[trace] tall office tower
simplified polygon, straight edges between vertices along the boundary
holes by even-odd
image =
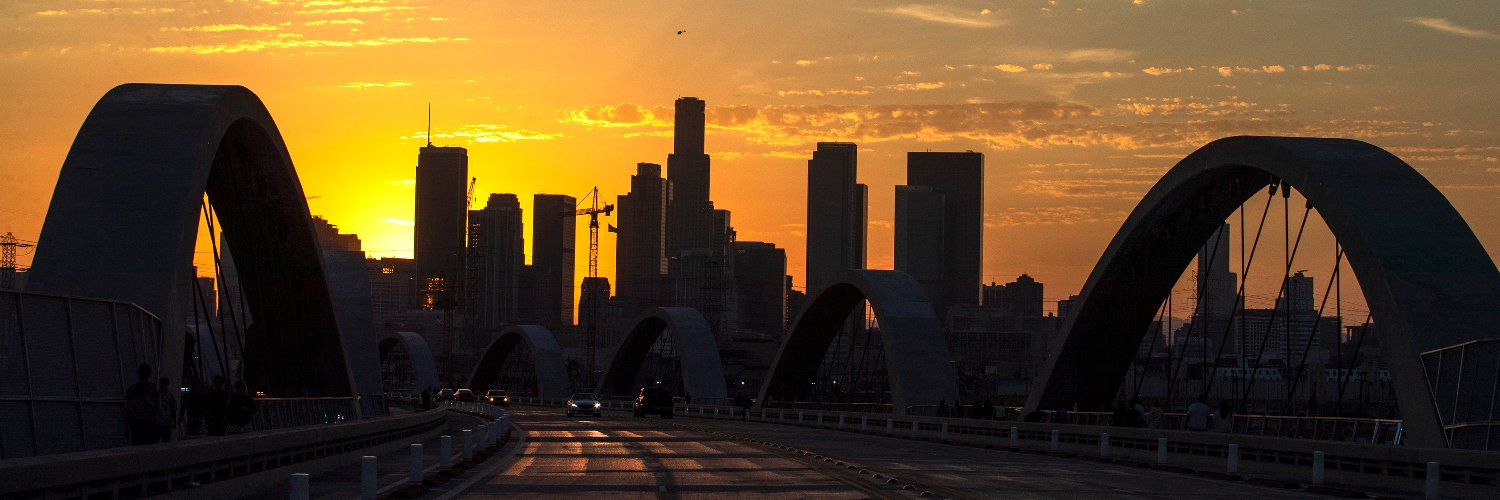
[[[579,326],[581,331],[587,332],[592,331],[596,334],[603,329],[604,319],[595,315],[605,310],[610,297],[610,283],[606,277],[586,277],[582,280],[579,304]],[[588,353],[585,360],[585,370],[584,385],[591,388],[598,380],[601,370],[605,369],[606,360],[602,361],[598,359],[596,350],[609,348],[601,342],[594,346],[586,347]]]
[[[712,242],[712,204],[710,200],[710,157],[704,153],[705,102],[695,97],[677,98],[674,131],[674,152],[668,156],[667,169],[667,179],[672,182],[673,192],[669,208],[670,230],[668,238],[667,257],[676,257],[684,250],[699,248],[709,248]]]
[[[1231,251],[1230,234],[1230,226],[1226,223],[1221,226],[1199,251],[1198,262],[1197,283],[1199,296],[1197,307],[1212,321],[1227,321],[1233,314],[1238,304],[1237,295],[1237,273],[1231,272],[1230,255]]]
[[[362,244],[357,234],[346,234],[340,233],[336,226],[319,216],[313,215],[312,219],[315,234],[318,238],[322,252],[328,252],[337,251],[362,252]]]
[[[917,281],[939,314],[946,310],[939,301],[945,297],[944,265],[949,258],[945,246],[945,203],[944,194],[930,186],[895,186],[894,269],[908,274]]]
[[[1015,312],[1018,317],[1042,317],[1044,294],[1044,284],[1025,274],[1021,274],[1016,280],[1005,285],[1005,294],[1000,305]]]
[[[455,306],[461,291],[463,276],[467,202],[468,160],[466,149],[461,147],[437,147],[429,145],[421,148],[416,169],[415,223],[414,228],[414,255],[419,292],[419,307],[426,309],[442,309]]]
[[[786,318],[786,252],[771,243],[738,241],[734,243],[734,281],[741,328],[766,335],[774,339],[780,339],[784,333]]]
[[[662,277],[668,270],[667,248],[668,230],[667,214],[674,192],[673,183],[661,177],[661,165],[650,163],[638,163],[636,174],[631,177],[631,191],[618,197],[618,219],[616,297],[626,303],[626,316],[632,316],[645,307],[658,302],[662,294]]]
[[[807,248],[807,293],[813,294],[841,271],[847,269],[861,269],[865,267],[866,248],[865,241],[867,190],[865,185],[856,183],[857,169],[857,146],[852,143],[820,142],[808,163]]]
[[[1286,289],[1283,293],[1284,297],[1278,300],[1278,307],[1293,313],[1309,313],[1314,311],[1316,307],[1314,300],[1314,278],[1305,275],[1304,271],[1298,271],[1287,279]]]
[[[944,211],[941,283],[939,295],[931,298],[940,317],[944,317],[947,307],[960,304],[978,304],[982,276],[983,254],[983,219],[984,155],[976,152],[908,152],[907,186],[928,186],[943,196]]]
[[[577,200],[569,195],[535,194],[533,206],[532,243],[532,265],[538,273],[545,275],[533,293],[537,319],[541,324],[550,328],[572,325],[574,320],[574,297],[575,233],[576,221],[572,213],[577,209]]]
[[[515,194],[491,194],[484,209],[469,211],[469,239],[466,296],[464,307],[469,319],[469,326],[483,330],[492,330],[517,320],[519,283],[524,260],[524,248],[522,214],[518,199]]]

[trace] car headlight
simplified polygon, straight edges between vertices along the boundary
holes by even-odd
[[[573,407],[577,407],[578,405],[575,403],[571,402],[570,401],[569,406]]]
[[[598,408],[601,406],[600,403],[596,402],[593,405],[594,408]]]

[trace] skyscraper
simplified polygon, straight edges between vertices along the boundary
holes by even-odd
[[[670,231],[668,238],[667,257],[676,257],[684,250],[698,248],[709,248],[712,242],[711,228],[713,207],[710,198],[710,157],[704,153],[705,102],[695,97],[681,97],[675,103],[676,109],[674,127],[674,152],[667,157],[667,178],[674,187],[669,209]]]
[[[625,314],[633,315],[642,307],[658,302],[662,296],[660,288],[663,274],[668,270],[666,249],[668,234],[668,209],[674,194],[673,183],[661,177],[661,165],[650,163],[638,163],[636,174],[631,177],[631,191],[618,197],[618,217],[616,297],[630,303]]]
[[[470,224],[465,308],[472,326],[484,330],[494,330],[507,323],[515,322],[518,314],[518,286],[524,261],[524,248],[522,214],[518,199],[515,194],[491,194],[484,209],[469,211]]]
[[[1230,227],[1227,223],[1214,233],[1200,250],[1198,257],[1197,283],[1198,287],[1198,308],[1206,312],[1207,318],[1212,321],[1227,321],[1233,314],[1238,304],[1237,295],[1237,274],[1232,272],[1230,266]]]
[[[779,339],[784,331],[786,320],[786,252],[771,243],[738,241],[734,243],[734,277],[741,328]]]
[[[572,213],[577,207],[576,198],[567,195],[535,194],[533,205],[532,244],[532,267],[542,278],[534,290],[526,292],[532,294],[541,324],[550,328],[574,324],[574,297],[575,233],[576,221],[572,215],[564,217],[564,213]]]
[[[429,145],[420,149],[416,175],[414,242],[414,257],[420,297],[420,307],[428,309],[451,307],[462,294],[461,289],[464,270],[465,220],[467,205],[468,158],[466,149],[461,147],[437,147]]]
[[[854,143],[820,142],[808,163],[807,248],[807,294],[815,293],[838,273],[846,269],[864,269],[866,250],[865,239],[867,196],[866,186],[857,182],[857,147]]]
[[[933,192],[942,194],[943,211],[941,261],[940,285],[933,288],[940,290],[931,300],[941,318],[949,306],[960,304],[978,304],[982,277],[983,253],[983,204],[984,158],[981,152],[908,152],[907,186],[929,186]],[[919,242],[907,242],[908,246],[923,245]],[[904,270],[898,257],[897,270]],[[921,231],[907,231],[908,236]]]
[[[910,275],[920,284],[938,312],[943,310],[936,301],[944,297],[944,265],[947,260],[945,229],[945,206],[944,195],[930,186],[895,186],[894,269]]]

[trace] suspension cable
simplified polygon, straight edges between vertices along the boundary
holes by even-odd
[[[1273,307],[1265,329],[1261,336],[1261,342],[1256,357],[1252,366],[1252,373],[1258,372],[1273,325],[1277,317],[1280,308]],[[1295,242],[1288,251],[1288,263],[1293,261],[1297,252],[1300,248],[1300,244],[1310,212],[1312,206],[1308,205],[1304,213]],[[1285,297],[1285,292],[1289,285],[1289,279],[1290,265],[1288,265],[1284,273],[1284,278],[1277,299]],[[1251,376],[1244,391],[1244,399],[1248,399],[1256,379]],[[1284,185],[1283,189],[1290,190],[1290,185]],[[1290,303],[1286,306],[1290,309]],[[1286,298],[1290,302],[1290,298]]]
[[[1339,327],[1336,344],[1336,364],[1335,375],[1339,374],[1342,369],[1342,358],[1344,338],[1344,331],[1342,320],[1342,307],[1341,292],[1342,288],[1341,277],[1342,266],[1339,266],[1333,277],[1337,284],[1335,290],[1336,297],[1335,299],[1336,315]],[[1341,399],[1335,402],[1335,414],[1342,413],[1342,403]],[[1342,248],[1340,242],[1335,238],[1335,248],[1337,253],[1342,253]]]
[[[1333,293],[1334,280],[1331,278],[1338,273],[1342,260],[1343,255],[1340,248],[1335,257],[1334,269],[1330,274],[1330,279],[1317,312],[1314,318],[1312,327],[1297,366],[1296,376],[1291,381],[1287,398],[1289,402],[1295,400],[1296,389],[1302,378],[1306,373],[1306,362],[1312,346],[1322,323],[1322,318],[1330,297]]]
[[[1341,408],[1348,382],[1352,379],[1354,368],[1357,365],[1362,345],[1365,337],[1371,333],[1368,331],[1372,319],[1372,315],[1368,313],[1360,329],[1359,337],[1356,341],[1354,348],[1353,356],[1349,365],[1349,368],[1339,374],[1340,381],[1338,391],[1338,400]]]
[[[1235,300],[1240,304],[1241,314],[1241,323],[1243,323],[1243,298],[1249,273],[1248,264],[1253,262],[1263,231],[1276,190],[1279,183],[1279,179],[1273,179],[1271,183],[1266,204],[1263,208],[1262,216],[1247,259],[1242,247],[1241,257],[1242,261],[1242,273]],[[1225,347],[1230,343],[1226,341],[1221,341],[1217,353],[1215,354],[1211,372],[1206,376],[1201,395],[1206,396],[1211,389],[1218,370],[1217,359],[1223,355]],[[1233,320],[1225,328],[1224,339],[1228,339],[1231,332]],[[1241,243],[1243,248],[1243,203],[1241,210],[1242,224],[1242,230]]]
[[[1170,307],[1172,293],[1169,292],[1168,302],[1159,311],[1158,319],[1150,342],[1145,360],[1145,365],[1141,367],[1140,374],[1136,377],[1134,393],[1132,399],[1139,399],[1142,384],[1150,366],[1150,360],[1153,354],[1158,339],[1161,335],[1163,326],[1163,318]],[[1166,346],[1169,353],[1171,348],[1170,343]]]
[[[207,326],[209,333],[209,338],[213,340],[214,358],[219,365],[221,374],[228,374],[227,351],[214,333],[212,322],[208,320],[207,307],[201,288],[195,275],[191,279],[192,288],[195,296],[194,307],[195,334],[199,337],[196,343],[201,344],[201,333],[197,331],[198,313],[200,304],[204,313],[204,320],[201,324]]]
[[[221,253],[218,243],[218,235],[216,231],[215,215],[211,205],[205,200],[200,203],[209,232],[209,240],[211,245],[215,275],[222,290],[228,290],[226,276],[223,269]],[[228,320],[234,327],[234,339],[239,349],[241,361],[240,372],[241,372],[240,381],[245,381],[246,366],[246,354],[243,336],[244,330],[248,325],[242,324],[233,307],[233,300],[229,301],[220,301],[228,304]],[[226,330],[224,323],[226,314],[220,314],[221,331]],[[226,379],[233,380],[227,371],[225,373]],[[242,288],[239,295],[243,295]],[[238,286],[238,278],[235,285]]]
[[[1193,316],[1200,320],[1188,322],[1186,337],[1182,343],[1185,352],[1191,341],[1198,323],[1204,323],[1203,330],[1206,339],[1208,327],[1206,323],[1207,313],[1203,311],[1202,302],[1202,297],[1207,294],[1208,282],[1206,276],[1199,276],[1196,285],[1197,291],[1195,297],[1194,312]],[[1212,274],[1223,230],[1222,226],[1213,233],[1214,242],[1210,248],[1207,265],[1200,263],[1202,274]],[[1175,388],[1175,383],[1183,361],[1187,358],[1185,353],[1178,358],[1177,366],[1172,366],[1169,358],[1167,401],[1170,404]],[[1172,301],[1172,292],[1169,290],[1168,303]],[[1174,337],[1173,344],[1177,343]],[[1170,319],[1170,310],[1168,315]]]

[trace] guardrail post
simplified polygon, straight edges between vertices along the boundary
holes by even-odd
[[[361,500],[376,500],[377,496],[377,456],[361,456]]]
[[[1010,427],[1009,442],[1009,447],[1012,449],[1018,449],[1018,427],[1013,426]]]
[[[423,466],[423,445],[418,443],[410,444],[409,479],[409,483],[413,485],[420,485],[422,482]]]
[[[1239,444],[1230,444],[1227,451],[1226,470],[1227,474],[1238,474],[1239,456]]]
[[[1110,448],[1109,433],[1101,433],[1099,447],[1100,458],[1109,458],[1110,454]]]
[[[940,431],[940,440],[944,442],[948,441],[948,430],[949,424],[945,422],[941,424]]]
[[[841,414],[840,414],[838,418],[838,429],[842,431],[845,427],[845,415]]]
[[[310,500],[310,475],[306,473],[295,473],[290,475],[290,500]]]
[[[1439,484],[1441,477],[1439,462],[1427,462],[1424,494],[1424,498],[1429,500],[1438,498]]]
[[[447,470],[451,468],[452,462],[452,437],[449,435],[441,435],[439,438],[439,450],[440,464],[443,470]]]
[[[886,418],[885,433],[887,436],[893,435],[893,419],[889,418]]]
[[[1053,429],[1050,434],[1050,451],[1056,452],[1059,448],[1060,441],[1059,434],[1059,430]]]
[[[910,438],[914,439],[917,437],[918,429],[919,425],[917,421],[913,420],[910,427],[911,434]]]
[[[798,411],[797,414],[797,424],[801,426],[804,420],[804,412],[802,411]]]
[[[1313,453],[1312,472],[1312,484],[1317,485],[1321,485],[1324,483],[1325,453],[1322,451],[1316,451]]]
[[[1167,462],[1168,450],[1168,438],[1163,437],[1158,439],[1157,446],[1158,446],[1157,453],[1157,464],[1164,464]]]
[[[868,433],[868,416],[861,416],[861,433]]]
[[[462,432],[462,455],[464,460],[468,461],[472,460],[473,452],[473,432],[469,429],[464,429]]]

